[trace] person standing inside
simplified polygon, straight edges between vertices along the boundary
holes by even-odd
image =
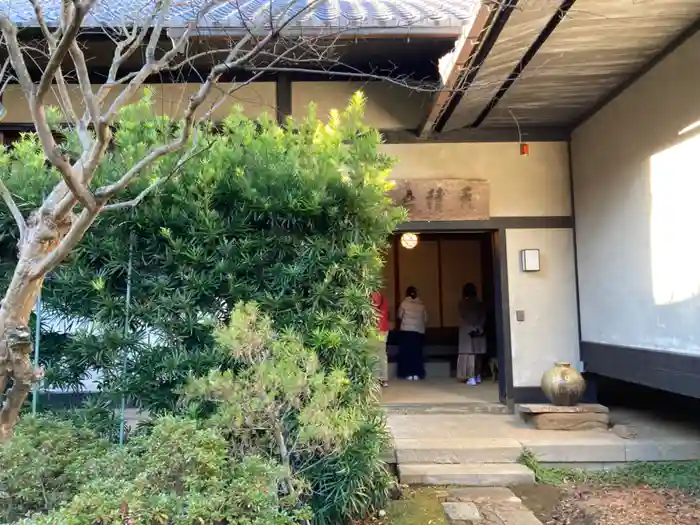
[[[398,377],[410,380],[421,380],[425,378],[425,368],[423,358],[423,352],[424,336],[428,318],[426,309],[422,301],[418,296],[418,292],[415,286],[408,286],[406,293],[406,297],[402,302],[398,310],[397,316],[400,321],[400,349],[398,359]]]
[[[486,339],[484,330],[486,319],[486,308],[478,297],[476,286],[472,283],[466,283],[463,288],[462,298],[458,304],[460,318],[457,375],[458,380],[462,381],[471,386],[478,385],[481,381],[480,371],[483,358],[486,353]]]
[[[378,379],[382,387],[388,387],[388,363],[386,346],[389,329],[388,308],[388,304],[384,296],[379,290],[372,294],[372,303],[377,315],[378,324],[377,329],[379,333],[379,338],[376,343],[377,347],[378,370],[377,371]]]

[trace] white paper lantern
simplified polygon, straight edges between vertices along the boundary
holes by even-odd
[[[401,237],[400,241],[402,246],[407,249],[412,249],[416,247],[418,243],[418,235],[415,233],[404,233]]]

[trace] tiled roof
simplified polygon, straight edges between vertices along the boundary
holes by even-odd
[[[472,22],[480,4],[480,0],[326,0],[298,17],[290,26],[290,30],[314,30],[318,31],[344,29],[366,33],[419,33],[423,32],[458,34],[462,26]],[[244,29],[243,19],[250,26],[250,20],[269,20],[269,9],[272,4],[273,13],[278,14],[290,6],[290,0],[231,0],[216,6],[200,23],[199,27],[235,31]],[[96,5],[84,23],[85,27],[119,26],[137,16],[143,17],[153,10],[156,0],[97,0]],[[36,26],[37,22],[30,0],[0,0],[0,12],[7,14],[20,26]],[[207,0],[174,0],[168,19],[168,27],[181,27],[184,23],[193,19]],[[58,18],[61,0],[40,0],[49,25],[55,25]],[[287,13],[299,12],[311,0],[293,0],[293,4]]]

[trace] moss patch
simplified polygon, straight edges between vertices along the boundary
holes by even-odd
[[[402,499],[390,502],[387,508],[386,515],[379,521],[383,525],[448,525],[444,514],[442,503],[449,494],[444,488],[421,487],[419,488],[409,488],[404,490]]]

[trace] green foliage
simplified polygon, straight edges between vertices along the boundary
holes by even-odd
[[[210,421],[223,430],[236,433],[234,438],[241,447],[250,446],[254,451],[264,449],[271,443],[277,457],[297,453],[301,450],[323,450],[334,452],[343,446],[359,428],[363,415],[356,406],[343,405],[342,398],[350,383],[343,370],[323,371],[315,352],[305,347],[300,337],[292,329],[276,334],[269,319],[261,313],[256,304],[238,304],[232,313],[228,326],[214,332],[219,345],[233,357],[247,366],[237,373],[230,371],[213,371],[206,376],[191,380],[185,389],[188,400],[214,400],[218,407]],[[276,442],[278,432],[282,442]]]
[[[106,399],[88,399],[80,407],[70,407],[66,409],[52,411],[55,415],[73,423],[78,427],[89,428],[101,438],[113,443],[117,442],[119,438],[120,420],[117,411],[114,410],[114,404]],[[130,430],[127,426],[127,438]]]
[[[700,494],[700,461],[645,462],[633,463],[607,471],[587,471],[571,468],[557,468],[543,467],[535,455],[531,451],[525,450],[518,461],[532,470],[538,483],[560,486],[575,483],[587,483],[599,485],[618,486],[629,486],[644,485],[654,488],[668,488],[680,490],[693,494]]]
[[[27,416],[22,419],[12,440],[0,447],[0,521],[5,522],[13,521],[29,512],[46,511],[53,509],[56,505],[71,498],[77,493],[87,472],[85,467],[93,458],[102,456],[109,447],[107,442],[99,439],[95,433],[88,429],[77,427],[68,422],[52,417],[36,417]]]
[[[278,488],[284,477],[284,470],[274,463],[254,455],[231,456],[228,442],[213,428],[201,428],[196,420],[167,416],[157,420],[149,434],[134,438],[126,447],[115,446],[70,423],[49,418],[24,418],[17,427],[17,435],[8,443],[0,446],[0,459],[3,465],[0,478],[3,494],[0,500],[0,518],[9,523],[26,515],[31,523],[51,525],[69,524],[76,525],[139,523],[199,524],[228,522],[243,525],[291,525],[310,515],[305,508],[297,508],[296,501],[279,497]]]
[[[153,91],[146,89],[142,98],[137,103],[123,107],[115,118],[113,144],[94,176],[94,185],[115,181],[129,168],[133,166],[135,159],[140,159],[153,148],[169,140],[179,132],[179,123],[170,121],[167,117],[154,116],[152,111],[153,101]],[[20,139],[7,148],[0,147],[0,177],[10,190],[21,211],[27,216],[41,205],[43,199],[61,179],[57,170],[47,161],[38,137],[35,133],[28,132],[20,134]],[[4,289],[10,278],[16,261],[16,245],[19,232],[6,206],[0,208],[0,288]],[[60,149],[67,158],[76,159],[83,150],[76,130],[59,123],[56,108],[48,108],[49,120],[56,136],[60,138]],[[177,153],[163,157],[151,165],[147,175],[150,179],[171,171],[178,159]]]
[[[681,490],[696,495],[700,494],[700,461],[674,461],[670,462],[649,462],[639,463],[602,473],[597,476],[599,482],[616,485],[645,485],[655,488],[668,488]]]
[[[280,462],[286,472],[285,489],[288,494],[300,497],[309,489],[304,472],[310,472],[325,457],[337,455],[344,449],[360,429],[364,417],[358,407],[342,404],[343,393],[348,389],[349,381],[342,370],[323,371],[315,352],[305,347],[298,335],[291,330],[275,333],[269,318],[261,314],[256,304],[238,304],[233,312],[228,326],[215,333],[218,343],[246,366],[237,373],[230,371],[213,371],[207,376],[190,381],[186,389],[186,399],[196,402],[211,401],[216,402],[216,410],[207,422],[222,434],[230,437],[231,448],[240,454],[263,454]],[[352,510],[361,512],[371,502],[366,502],[361,508]]]
[[[344,369],[351,377],[357,394],[367,393],[371,381],[365,339],[374,315],[366,296],[378,286],[382,262],[381,251],[402,214],[386,197],[391,160],[379,152],[380,134],[362,124],[363,99],[358,95],[346,112],[334,113],[327,125],[310,117],[287,132],[270,120],[252,121],[235,112],[216,134],[211,130],[200,131],[198,154],[155,194],[133,211],[103,214],[88,233],[69,263],[59,268],[45,286],[44,299],[48,313],[75,327],[88,319],[100,329],[82,331],[77,338],[60,342],[60,355],[47,348],[47,382],[71,387],[89,367],[104,372],[103,388],[107,391],[124,391],[150,410],[175,409],[177,398],[172,392],[183,385],[189,373],[203,374],[220,365],[223,357],[213,352],[212,323],[225,319],[237,301],[256,301],[278,326],[295,326],[327,367]],[[118,127],[116,148],[99,177],[112,180],[144,147],[164,132],[149,134],[146,129],[164,126],[146,114],[143,104],[137,106],[138,123],[123,119]],[[135,254],[132,293],[132,335],[126,339],[123,334],[127,266],[132,239]],[[7,184],[33,207],[47,186],[23,189],[23,178],[37,179],[18,169],[9,175]],[[11,151],[15,165],[30,165],[39,154],[35,137],[28,134]],[[125,349],[129,355],[126,378],[121,376],[119,363]],[[5,210],[0,210],[4,231],[15,231]],[[148,178],[130,188],[125,199],[144,188]],[[14,246],[6,245],[4,261],[13,259]]]
[[[367,407],[365,415],[365,420],[350,442],[338,453],[325,456],[317,455],[314,462],[306,458],[298,468],[305,469],[305,476],[310,485],[311,496],[310,503],[317,524],[340,524],[357,517],[364,517],[370,509],[382,509],[386,504],[390,488],[395,482],[385,467],[383,454],[388,448],[390,443],[383,416],[379,407]]]
[[[252,455],[233,460],[229,453],[228,443],[220,434],[212,429],[200,428],[195,420],[166,416],[159,419],[149,435],[136,438],[124,449],[115,449],[103,463],[115,466],[85,483],[80,493],[58,511],[42,517],[37,522],[58,525],[65,523],[91,525],[97,521],[105,525],[125,522],[142,523],[182,524],[227,522],[240,524],[291,525],[300,514],[279,498],[277,488],[283,472],[278,466]]]
[[[263,365],[277,374],[299,367],[302,362],[317,368],[312,391],[326,392],[312,402],[325,407],[324,417],[301,411],[285,419],[286,430],[303,417],[313,433],[306,438],[309,444],[320,437],[319,429],[328,422],[334,435],[342,426],[343,446],[319,447],[291,458],[296,470],[304,469],[317,523],[333,525],[360,517],[385,499],[388,477],[379,458],[387,442],[383,419],[374,394],[372,337],[375,324],[369,294],[380,286],[383,248],[404,211],[393,207],[386,193],[392,160],[379,151],[380,134],[362,123],[364,98],[357,94],[346,111],[332,113],[328,123],[318,122],[313,113],[301,122],[288,121],[286,129],[268,119],[253,121],[235,111],[218,129],[200,128],[193,157],[135,209],[105,213],[98,219],[66,264],[58,268],[45,285],[43,297],[48,314],[76,330],[70,338],[44,332],[42,354],[49,384],[76,387],[89,369],[102,372],[101,388],[105,393],[122,394],[152,412],[180,412],[178,394],[191,378],[207,378],[211,370],[222,371],[219,379],[237,376],[251,363],[214,343],[213,327],[228,320],[237,302],[253,302],[270,318],[277,334],[297,334],[286,342],[301,356]],[[100,181],[113,180],[151,147],[177,131],[177,123],[151,116],[148,95],[140,104],[123,110],[116,127],[114,148],[96,177]],[[20,198],[24,211],[37,204],[56,174],[45,167],[34,135],[26,135],[10,150],[0,154],[0,175]],[[175,156],[165,158],[122,197],[133,197],[158,175],[173,173]],[[124,333],[129,252],[134,253],[129,335]],[[0,237],[0,258],[5,264],[14,258],[14,236]],[[0,209],[2,231],[15,231],[5,210]],[[75,150],[75,137],[67,133],[66,151]]]
[[[552,485],[557,486],[581,481],[585,476],[584,472],[576,469],[558,468],[546,467],[542,466],[536,455],[530,449],[524,449],[519,458],[518,462],[532,470],[534,474],[536,483]]]

